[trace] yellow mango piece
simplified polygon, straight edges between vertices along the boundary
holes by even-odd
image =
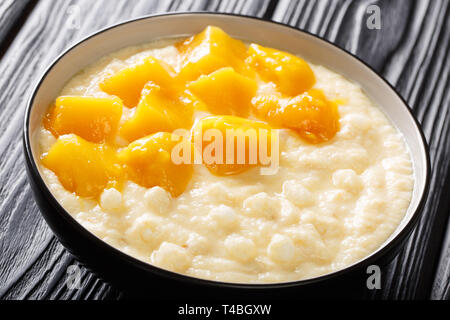
[[[150,80],[163,87],[171,87],[174,83],[174,79],[171,75],[173,71],[169,66],[153,57],[147,57],[141,62],[133,66],[121,70],[112,76],[100,83],[100,89],[111,95],[115,95],[122,99],[126,107],[133,108],[139,103],[141,91]]]
[[[78,136],[73,134],[61,135],[56,142],[42,159],[43,165],[55,173],[65,189],[82,197],[97,198],[105,188],[113,187],[119,188],[122,178],[122,170],[115,157],[115,151],[104,144],[96,144],[89,142]]]
[[[186,188],[192,176],[193,172],[192,161],[187,161],[190,163],[176,163],[172,157],[172,152],[173,148],[185,142],[192,153],[193,147],[189,141],[170,133],[160,132],[135,141],[119,152],[118,158],[124,165],[130,179],[136,183],[144,187],[149,188],[156,186],[160,186],[169,192],[175,197],[179,196]]]
[[[239,74],[231,68],[227,67],[216,71],[206,76],[202,76],[197,80],[188,85],[189,90],[202,101],[210,112],[215,114],[247,116],[251,106],[251,100],[256,93],[257,85],[255,81]]]
[[[132,141],[156,132],[171,132],[177,129],[184,128],[190,128],[192,124],[192,117],[195,100],[185,92],[179,92],[176,90],[164,90],[153,82],[147,83],[142,91],[142,97],[133,116],[124,123],[119,129],[119,134],[128,141]]]
[[[272,82],[276,85],[278,90],[282,93],[290,96],[294,96],[302,93],[312,88],[315,83],[315,76],[309,65],[302,59],[291,54],[281,51],[269,48],[266,48],[256,44],[251,44],[248,50],[248,54],[247,63],[256,70],[264,81]]]
[[[196,149],[202,152],[202,158],[203,162],[210,172],[216,175],[234,175],[260,165],[269,165],[260,158],[261,152],[269,157],[271,156],[271,139],[276,138],[271,136],[271,128],[267,123],[256,121],[234,116],[212,116],[201,119],[193,129],[193,139]],[[266,149],[262,151],[261,147]]]
[[[258,115],[273,125],[294,130],[305,140],[310,143],[315,144],[325,142],[333,138],[339,130],[339,118],[338,107],[336,103],[328,101],[322,91],[315,89],[314,89],[292,98],[281,99],[274,95],[260,96],[253,99],[252,103]]]
[[[208,26],[204,31],[181,42],[176,45],[182,57],[182,62],[181,69],[178,76],[185,81],[189,81],[196,80],[199,76],[208,74],[224,67],[232,67],[238,72],[247,75],[252,75],[252,70],[244,62],[247,56],[247,48],[243,42],[232,38],[218,27]]]
[[[67,96],[62,96],[57,98],[54,106],[50,108],[49,112],[44,119],[44,127],[56,136],[72,133],[77,135],[88,141],[99,143],[112,140],[116,134],[118,125],[122,115],[123,105],[120,99],[116,98],[106,98]]]

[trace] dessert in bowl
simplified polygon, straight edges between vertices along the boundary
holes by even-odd
[[[380,250],[399,228],[412,207],[418,207],[420,199],[412,199],[424,183],[425,175],[417,177],[414,160],[404,136],[383,111],[365,92],[358,83],[318,63],[303,59],[302,52],[290,52],[246,39],[242,41],[229,35],[218,26],[205,26],[191,36],[161,39],[112,51],[98,59],[93,59],[82,71],[71,77],[36,118],[34,134],[36,164],[47,187],[58,202],[75,220],[101,240],[132,257],[159,268],[196,278],[241,284],[286,283],[315,278],[347,268]],[[230,142],[225,137],[234,130],[234,137]],[[241,150],[245,152],[241,162],[237,162]],[[174,161],[177,154],[182,161]]]

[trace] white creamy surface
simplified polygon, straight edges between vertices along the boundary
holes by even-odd
[[[344,268],[376,250],[396,228],[405,214],[410,202],[414,181],[410,158],[402,137],[382,113],[368,98],[359,87],[324,67],[312,65],[317,81],[315,87],[323,90],[329,100],[342,99],[346,102],[339,107],[341,129],[330,142],[318,145],[307,144],[289,130],[280,130],[280,168],[277,175],[260,175],[257,168],[238,175],[223,177],[213,176],[204,166],[196,165],[193,177],[186,191],[174,200],[166,191],[158,187],[147,189],[130,182],[126,183],[122,194],[115,189],[105,190],[99,202],[80,198],[64,189],[53,172],[41,167],[46,182],[57,199],[81,224],[101,239],[121,250],[146,262],[196,277],[232,282],[260,283],[265,282],[280,282],[310,278]],[[128,48],[104,58],[72,79],[62,91],[61,95],[107,96],[97,85],[107,76],[151,54],[178,69],[177,50],[172,46],[162,42],[141,47]],[[42,127],[39,137],[41,153],[47,152],[56,139]],[[261,90],[271,90],[264,85]]]

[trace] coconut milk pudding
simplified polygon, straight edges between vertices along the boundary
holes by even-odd
[[[83,226],[105,242],[134,257],[153,265],[190,276],[227,282],[250,283],[286,282],[314,277],[342,269],[375,251],[395,230],[407,211],[414,183],[411,160],[402,136],[359,86],[322,66],[314,65],[286,52],[234,39],[217,27],[207,27],[204,31],[188,39],[160,41],[124,49],[103,58],[72,78],[48,110],[37,136],[40,153],[40,170],[50,190],[63,207]],[[254,130],[258,148],[251,157],[248,130]],[[231,147],[217,136],[227,136],[229,130],[238,130]],[[241,162],[231,161],[237,159],[240,137],[246,155]],[[173,161],[174,150],[180,147],[184,162]],[[269,164],[263,160],[262,146],[268,146]],[[191,161],[196,154],[204,155],[200,161]],[[275,169],[265,174],[261,170],[269,167]],[[212,162],[204,158],[206,154],[214,156]],[[212,128],[217,135],[206,135]]]

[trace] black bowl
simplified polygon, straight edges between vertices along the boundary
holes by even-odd
[[[386,81],[373,70],[357,58],[330,43],[311,34],[281,24],[238,15],[202,13],[179,13],[150,16],[126,22],[97,32],[67,50],[51,65],[40,79],[28,103],[26,111],[23,135],[24,148],[28,177],[37,203],[43,216],[60,241],[74,256],[104,279],[133,295],[150,298],[177,298],[181,299],[206,298],[294,298],[343,297],[343,292],[350,293],[348,297],[361,298],[361,293],[368,290],[366,282],[371,273],[367,271],[369,266],[376,265],[382,269],[402,248],[418,221],[428,192],[430,165],[428,149],[421,129],[405,102]],[[184,36],[198,32],[209,24],[219,26],[235,37],[250,40],[300,54],[309,60],[326,66],[361,84],[370,97],[379,105],[403,135],[410,150],[416,179],[410,208],[397,230],[380,248],[365,258],[339,271],[310,279],[284,283],[256,284],[228,283],[199,279],[168,271],[138,260],[108,245],[83,227],[59,204],[46,185],[39,171],[33,135],[40,122],[46,108],[53,101],[67,81],[90,63],[109,53],[124,47],[163,38]]]

